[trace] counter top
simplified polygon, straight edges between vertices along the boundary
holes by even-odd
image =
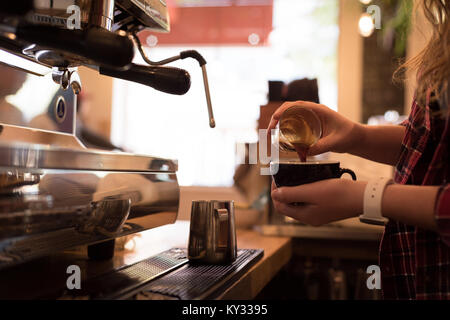
[[[237,230],[237,236],[238,248],[259,248],[264,249],[264,257],[259,261],[245,274],[221,295],[220,299],[253,299],[264,287],[290,259],[292,254],[292,247],[291,238],[287,237],[273,236],[270,237],[264,236],[255,231],[247,230]]]
[[[375,226],[361,223],[358,218],[354,218],[328,224],[323,226],[317,227],[308,226],[297,223],[271,224],[256,226],[255,229],[262,234],[268,236],[281,236],[297,238],[312,239],[337,240],[371,241],[379,242],[381,240],[384,230],[384,226]]]

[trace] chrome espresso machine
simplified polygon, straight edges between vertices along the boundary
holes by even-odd
[[[113,151],[103,151],[85,147],[76,136],[76,120],[77,96],[82,90],[82,83],[77,72],[79,66],[89,67],[104,75],[140,83],[170,94],[184,95],[190,88],[190,74],[184,70],[163,65],[179,59],[196,58],[203,72],[210,126],[214,124],[205,65],[206,61],[195,51],[186,51],[162,61],[151,61],[145,54],[137,33],[146,28],[164,32],[169,31],[169,18],[165,0],[25,0],[21,1],[0,1],[0,62],[35,75],[51,74],[53,79],[60,87],[50,106],[51,119],[58,130],[51,131],[0,123],[0,271],[23,262],[80,245],[87,245],[93,258],[113,254],[96,249],[115,238],[175,222],[179,203],[179,188],[176,175],[177,161]],[[148,65],[133,64],[136,47]]]

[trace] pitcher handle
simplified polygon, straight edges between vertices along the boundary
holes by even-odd
[[[351,175],[352,179],[356,181],[357,179],[356,175],[352,170],[343,168],[344,169],[340,169],[340,177],[342,177],[342,175],[346,173]]]
[[[229,213],[227,209],[214,209],[218,219],[219,229],[218,235],[216,238],[216,245],[217,249],[225,249],[228,247],[229,237]]]

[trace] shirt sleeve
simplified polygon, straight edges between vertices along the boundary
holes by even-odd
[[[435,215],[436,220],[439,234],[441,235],[443,241],[450,247],[450,184],[445,184],[447,185],[442,186],[440,191],[438,195],[436,206]]]

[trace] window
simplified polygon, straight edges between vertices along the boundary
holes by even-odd
[[[336,110],[337,104],[337,58],[338,24],[338,0],[307,0],[301,1],[273,0],[273,29],[270,33],[266,44],[262,46],[248,44],[232,45],[177,45],[166,46],[158,44],[147,51],[153,61],[173,56],[184,50],[195,48],[206,58],[216,125],[215,129],[209,128],[201,71],[196,61],[185,60],[170,65],[187,69],[191,75],[192,87],[185,96],[171,96],[141,85],[120,80],[114,80],[112,139],[115,144],[123,146],[132,152],[179,160],[178,178],[180,185],[194,185],[227,186],[233,184],[233,176],[236,165],[236,143],[257,142],[256,126],[259,115],[259,106],[267,103],[268,80],[281,80],[286,82],[307,77],[318,79],[321,102]],[[258,39],[249,34],[248,40],[256,45]],[[135,58],[138,63],[143,63],[139,56]]]

